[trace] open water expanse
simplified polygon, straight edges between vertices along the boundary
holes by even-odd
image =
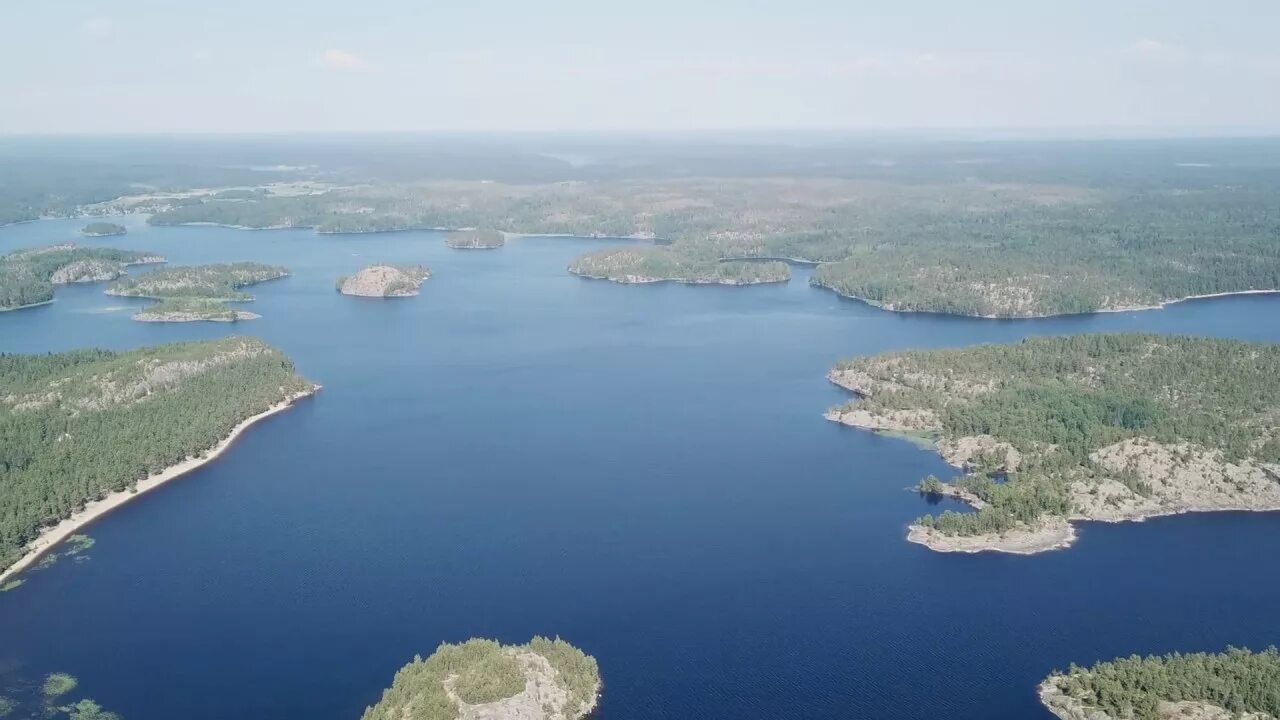
[[[101,285],[60,288],[52,305],[0,315],[0,352],[48,352],[93,345],[120,349],[233,334],[254,334],[283,349],[324,391],[248,430],[220,459],[92,524],[90,559],[26,573],[24,586],[0,595],[0,682],[20,683],[59,670],[78,676],[83,693],[129,720],[357,720],[406,661],[445,642],[486,635],[509,643],[557,633],[597,658],[605,681],[600,720],[784,720],[1048,718],[1035,697],[1035,685],[1054,668],[1130,654],[1278,643],[1280,514],[1204,514],[1117,525],[1085,524],[1076,547],[1036,556],[938,554],[904,540],[907,523],[932,508],[907,488],[927,473],[954,474],[936,455],[905,442],[834,425],[821,414],[846,398],[824,375],[843,357],[890,350],[1011,341],[1028,335],[1149,330],[1280,342],[1280,297],[1249,296],[1190,302],[1155,311],[1016,321],[886,313],[808,286],[804,268],[786,285],[753,287],[625,286],[573,277],[564,268],[575,255],[611,241],[528,237],[495,251],[454,251],[430,231],[335,237],[302,230],[252,232],[210,227],[154,228],[128,217],[129,236],[78,241],[79,221],[45,221],[0,229],[0,251],[67,240],[159,252],[175,264],[252,260],[287,265],[293,276],[251,288],[260,320],[236,324],[149,324],[129,320],[142,301],[105,296]],[[416,299],[372,300],[339,296],[334,279],[375,261],[426,263],[434,272]]]

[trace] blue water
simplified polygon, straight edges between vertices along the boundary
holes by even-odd
[[[1085,525],[1074,549],[1032,557],[942,555],[903,541],[907,523],[930,508],[906,487],[928,473],[949,472],[935,455],[899,441],[830,424],[821,412],[845,398],[823,375],[840,358],[885,350],[1007,341],[1034,334],[1142,330],[1280,341],[1280,298],[1242,297],[1180,304],[1161,311],[1022,321],[987,321],[882,312],[807,286],[804,269],[787,285],[750,288],[616,285],[571,277],[566,262],[603,241],[525,238],[497,251],[451,251],[433,232],[321,237],[306,231],[243,232],[216,228],[150,228],[130,217],[130,235],[92,243],[160,251],[174,263],[250,260],[287,264],[294,276],[254,288],[261,320],[237,325],[136,323],[118,306],[146,304],[104,296],[101,286],[60,288],[54,305],[0,315],[0,352],[43,352],[92,345],[120,348],[237,333],[257,334],[286,351],[324,391],[248,431],[221,459],[91,525],[91,560],[28,573],[26,585],[0,596],[0,671],[13,678],[66,670],[80,678],[82,691],[129,720],[258,718],[355,719],[411,656],[475,635],[522,642],[534,634],[560,634],[598,658],[606,684],[599,719],[1044,718],[1033,688],[1052,669],[1118,655],[1280,643],[1274,610],[1280,582],[1265,560],[1280,555],[1280,514],[1209,514],[1118,525]],[[418,298],[385,301],[346,298],[333,292],[334,278],[373,261],[426,262],[435,271]],[[72,239],[81,222],[49,221],[0,229],[0,250]]]

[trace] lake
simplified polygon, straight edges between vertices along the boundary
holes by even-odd
[[[237,324],[138,324],[129,311],[147,302],[106,296],[101,285],[60,288],[52,305],[0,315],[0,352],[48,352],[86,346],[123,348],[236,334],[255,334],[283,349],[324,391],[248,430],[219,460],[127,505],[85,530],[97,541],[87,562],[61,561],[0,596],[0,682],[19,682],[61,670],[79,677],[83,692],[129,720],[356,719],[411,657],[475,635],[522,643],[534,634],[560,635],[599,659],[604,685],[601,720],[930,718],[1047,718],[1034,687],[1051,670],[1131,654],[1280,643],[1274,608],[1280,584],[1265,562],[1280,555],[1280,514],[1204,514],[1117,525],[1085,524],[1073,549],[1034,556],[938,554],[903,540],[910,520],[934,509],[907,488],[928,473],[955,474],[935,455],[909,443],[827,423],[821,414],[847,398],[824,375],[841,358],[889,350],[1010,341],[1034,334],[1153,330],[1280,342],[1280,297],[1247,296],[1183,303],[1159,310],[1009,322],[889,313],[808,286],[804,268],[788,284],[756,287],[625,286],[573,277],[564,269],[573,256],[610,240],[523,238],[495,251],[452,250],[430,231],[332,237],[301,230],[254,232],[217,228],[150,228],[134,216],[127,236],[79,242],[161,252],[174,264],[249,260],[287,265],[293,276],[251,288],[260,320]],[[339,296],[334,279],[372,262],[426,262],[434,272],[416,299],[372,300]],[[54,220],[0,228],[0,251],[73,239],[83,222]]]

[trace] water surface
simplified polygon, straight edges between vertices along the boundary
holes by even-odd
[[[101,286],[59,288],[55,304],[0,316],[0,352],[48,352],[90,345],[121,348],[242,333],[258,335],[285,350],[324,391],[253,428],[217,461],[91,525],[92,559],[27,574],[25,586],[0,596],[0,672],[11,678],[70,671],[88,694],[130,720],[355,719],[411,656],[475,635],[522,642],[533,634],[562,635],[598,658],[606,684],[599,719],[1039,718],[1034,685],[1052,669],[1118,655],[1280,643],[1274,612],[1280,577],[1259,569],[1258,559],[1280,556],[1280,514],[1207,514],[1120,525],[1085,525],[1074,549],[1034,557],[941,555],[903,541],[907,523],[930,508],[906,488],[927,473],[951,474],[935,455],[910,444],[827,423],[821,413],[846,397],[823,377],[840,358],[888,350],[1008,341],[1035,334],[1141,330],[1280,341],[1280,298],[1255,296],[1185,303],[1157,311],[1021,321],[996,321],[885,313],[807,286],[803,268],[789,284],[749,288],[617,285],[571,277],[566,263],[605,241],[539,238],[515,241],[499,251],[451,251],[434,232],[320,237],[308,231],[247,232],[215,228],[150,228],[129,217],[130,235],[81,242],[156,251],[178,264],[246,260],[285,264],[295,275],[253,288],[262,319],[237,325],[136,323],[128,315],[141,301],[104,296]],[[384,301],[340,297],[334,279],[374,261],[427,263],[434,273],[417,298]],[[0,251],[72,239],[83,221],[47,221],[0,229]]]

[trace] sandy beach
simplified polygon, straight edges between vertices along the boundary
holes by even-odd
[[[39,537],[27,546],[27,553],[15,563],[0,573],[0,584],[17,575],[39,560],[41,556],[86,525],[139,496],[212,461],[221,455],[248,427],[261,420],[291,407],[297,400],[314,394],[321,387],[316,385],[312,389],[298,393],[243,421],[234,428],[228,436],[201,455],[187,459],[138,482],[135,488],[113,493],[102,499],[90,502],[82,509],[66,519],[42,531]]]

